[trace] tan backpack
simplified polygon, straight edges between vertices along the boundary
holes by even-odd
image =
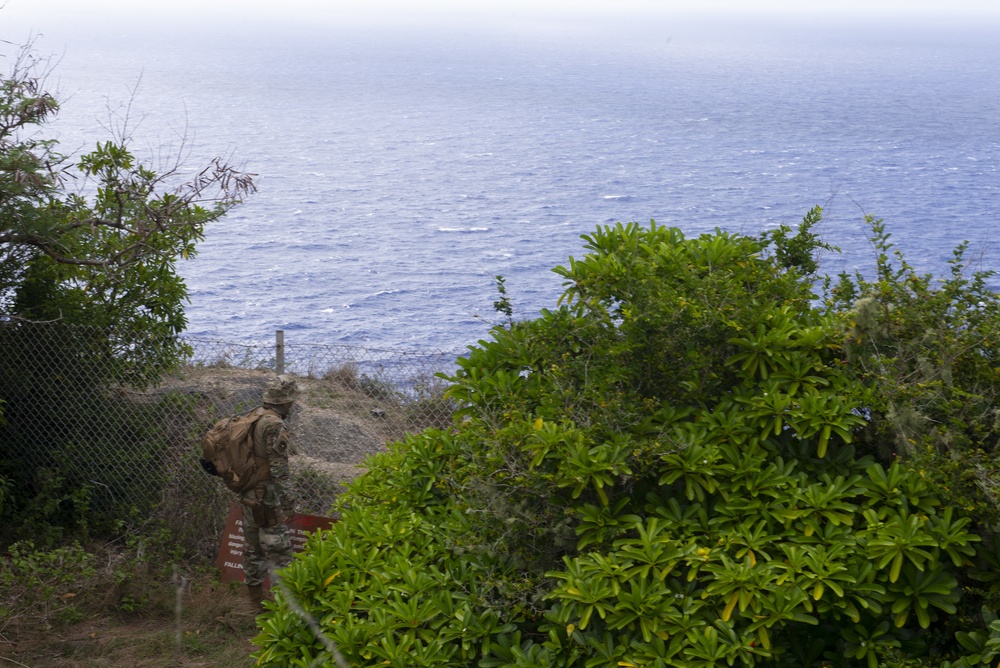
[[[203,459],[211,463],[215,470],[215,474],[221,477],[228,488],[238,493],[242,493],[255,487],[257,483],[270,479],[270,469],[267,459],[253,456],[253,429],[258,420],[267,415],[277,415],[273,412],[261,407],[242,415],[234,415],[217,421],[202,438]]]

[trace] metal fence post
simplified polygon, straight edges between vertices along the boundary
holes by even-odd
[[[283,330],[276,330],[276,371],[278,375],[284,374],[284,354],[285,350],[284,343],[284,334]]]

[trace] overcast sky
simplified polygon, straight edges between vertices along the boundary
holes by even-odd
[[[505,33],[580,29],[612,39],[617,30],[673,31],[686,16],[712,32],[727,25],[739,29],[791,22],[803,31],[821,29],[838,24],[850,31],[857,25],[855,19],[870,17],[863,27],[887,30],[909,23],[922,23],[938,32],[949,32],[953,26],[972,26],[993,32],[1000,29],[1000,0],[0,0],[0,40],[23,45],[34,35],[36,48],[71,52],[84,40],[101,42],[127,35],[140,40],[154,35],[168,40],[175,32],[205,32],[207,40],[227,32],[257,31],[261,34],[300,39],[307,33],[326,34],[327,28],[388,27],[410,31],[424,27],[451,29],[482,28],[489,32]]]
[[[416,13],[471,14],[477,13],[508,14],[560,14],[571,15],[604,14],[619,15],[647,13],[704,13],[770,15],[787,15],[817,13],[841,14],[868,13],[905,15],[930,14],[960,15],[985,14],[1000,16],[1000,0],[463,0],[102,0],[0,0],[7,5],[0,13],[0,30],[6,20],[21,22],[27,19],[41,24],[52,20],[76,17],[93,19],[130,18],[139,19],[153,15],[198,16],[321,18],[356,13],[396,15]]]

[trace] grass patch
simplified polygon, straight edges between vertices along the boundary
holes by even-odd
[[[93,545],[85,549],[76,544],[55,548],[38,548],[24,542],[10,546],[0,565],[0,579],[5,583],[0,618],[0,661],[1,665],[62,668],[95,666],[161,668],[185,666],[251,667],[252,638],[257,634],[256,615],[240,584],[219,582],[217,571],[204,561],[163,566],[165,554],[147,541],[134,540]]]

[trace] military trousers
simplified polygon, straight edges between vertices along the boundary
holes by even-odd
[[[280,501],[281,496],[276,483],[272,481],[268,481],[243,494],[241,501],[243,506],[243,526],[245,542],[243,556],[244,581],[248,585],[260,584],[270,577],[273,571],[287,566],[292,561],[292,547],[287,525],[284,522],[285,516]]]

